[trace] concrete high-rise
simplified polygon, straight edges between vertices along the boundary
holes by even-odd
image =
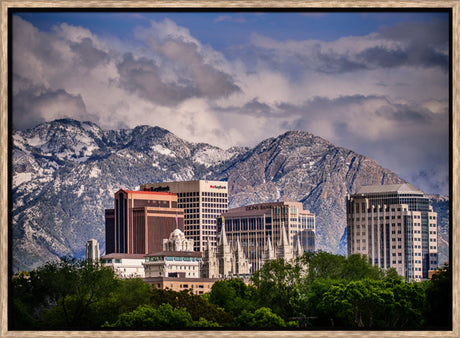
[[[410,184],[396,184],[394,185],[386,185],[364,186],[355,194],[347,196],[347,232],[348,254],[360,253],[368,256],[370,263],[384,269],[395,268],[400,275],[410,280],[419,280],[428,279],[428,271],[437,269],[438,265],[437,220],[437,215],[429,204],[429,200],[422,191]]]
[[[261,268],[267,259],[278,258],[291,259],[295,256],[301,255],[305,251],[315,251],[315,215],[304,209],[301,202],[282,201],[249,205],[228,210],[218,221],[219,234],[224,229],[223,224],[225,224],[225,233],[232,247],[240,245],[250,264],[250,272],[252,273]]]
[[[85,260],[95,262],[99,260],[100,256],[99,245],[98,241],[94,239],[89,239],[86,244],[85,256]]]
[[[187,239],[193,239],[194,243],[194,250],[202,252],[206,247],[209,239],[212,247],[216,247],[217,243],[217,229],[216,220],[220,215],[228,210],[228,189],[227,182],[220,181],[196,180],[194,181],[169,182],[141,184],[140,190],[165,192],[171,192],[177,194],[178,198],[178,207],[184,209],[184,233]]]

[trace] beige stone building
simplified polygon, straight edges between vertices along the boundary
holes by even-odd
[[[249,262],[238,240],[234,248],[229,244],[224,228],[220,236],[218,244],[216,248],[212,248],[210,241],[209,241],[207,246],[203,253],[201,268],[201,277],[206,278],[221,278],[238,277],[245,278],[249,277]]]
[[[145,273],[145,277],[164,277],[187,278],[200,278],[200,267],[202,259],[202,253],[193,251],[193,240],[186,239],[184,233],[178,229],[176,229],[170,234],[169,238],[163,240],[163,251],[146,255],[143,264]]]
[[[101,264],[104,266],[109,266],[113,269],[116,274],[122,278],[142,278],[145,276],[143,263],[145,254],[138,254],[116,253],[111,253],[101,256]]]
[[[288,261],[300,255],[305,251],[315,251],[315,215],[304,209],[301,202],[282,201],[249,205],[232,209],[222,215],[218,220],[218,229],[225,232],[229,243],[231,247],[241,246],[243,252],[248,259],[251,274],[261,268],[266,260],[271,259],[282,258]]]
[[[429,204],[429,200],[422,191],[410,184],[364,186],[357,193],[347,197],[347,232],[348,254],[360,253],[368,256],[371,263],[384,269],[392,267],[396,269],[400,275],[405,277],[409,280],[422,280],[428,278],[430,270],[434,270],[438,268],[437,250],[438,246],[437,239],[437,215]]]
[[[140,189],[145,190],[163,192],[171,192],[177,194],[178,198],[178,208],[184,209],[184,234],[189,239],[194,239],[194,251],[204,251],[209,239],[212,247],[216,247],[217,243],[217,227],[216,220],[220,215],[228,210],[228,187],[227,182],[220,181],[196,180],[195,181],[148,183],[141,185]]]

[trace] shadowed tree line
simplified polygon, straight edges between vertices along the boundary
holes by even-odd
[[[269,261],[254,274],[249,286],[239,279],[229,279],[216,282],[209,293],[199,296],[187,291],[178,292],[158,289],[145,283],[139,278],[121,279],[116,276],[111,268],[66,257],[57,262],[49,262],[35,270],[15,274],[10,284],[9,329],[32,329],[36,330],[55,329],[79,330],[86,329],[174,329],[197,328],[250,329],[289,329],[293,328],[322,329],[326,328],[355,329],[451,329],[452,315],[452,287],[451,271],[448,265],[441,267],[431,280],[422,282],[406,282],[392,269],[385,271],[369,264],[366,256],[354,255],[346,257],[319,251],[314,253],[306,253],[294,262],[288,263],[281,259]]]

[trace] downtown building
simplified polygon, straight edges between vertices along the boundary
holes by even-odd
[[[233,249],[241,246],[242,252],[249,262],[249,269],[251,274],[261,268],[266,261],[271,259],[282,258],[288,261],[303,254],[304,251],[315,251],[315,215],[304,209],[301,202],[295,202],[284,201],[278,202],[256,204],[230,209],[218,219],[218,233],[224,233],[229,244]]]
[[[220,215],[228,210],[228,187],[227,182],[223,181],[196,180],[192,181],[154,183],[141,184],[140,190],[148,191],[169,192],[177,194],[178,203],[178,207],[184,210],[184,226],[183,230],[186,238],[194,240],[194,251],[199,252],[203,252],[207,246],[208,240],[213,248],[217,246],[217,219]]]
[[[169,192],[131,191],[122,189],[115,193],[114,202],[114,209],[105,209],[106,245],[106,255],[111,254],[148,254],[161,251],[163,247],[163,239],[168,237],[175,229],[184,230],[184,210],[178,207],[177,195]]]
[[[145,255],[145,261],[142,263],[145,274],[143,281],[160,289],[169,289],[178,292],[188,290],[197,295],[200,295],[211,291],[212,285],[219,279],[213,278],[204,278],[201,276],[202,252],[194,252],[193,247],[193,239],[187,239],[182,231],[175,229],[170,235],[168,239],[163,239],[163,250],[159,252]]]
[[[99,261],[100,257],[100,254],[99,245],[98,241],[94,239],[87,240],[85,252],[85,257],[86,261],[90,262],[95,262]]]
[[[355,194],[347,196],[346,206],[347,212],[347,231],[348,255],[357,253],[367,255],[370,263],[383,269],[395,268],[397,272],[408,280],[420,281],[429,277],[429,271],[436,270],[438,266],[437,244],[437,215],[429,204],[429,200],[424,193],[412,185],[407,184],[364,186]]]

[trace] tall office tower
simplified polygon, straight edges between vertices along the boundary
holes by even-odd
[[[250,272],[252,273],[261,268],[266,260],[272,258],[284,258],[288,260],[306,251],[315,251],[315,215],[303,209],[302,203],[284,201],[249,205],[232,209],[222,215],[222,218],[218,219],[218,229],[220,234],[223,222],[225,225],[225,233],[230,244],[235,247],[239,241],[250,264]]]
[[[114,209],[106,209],[105,213],[106,225],[106,254],[115,253],[140,254],[148,254],[162,251],[163,247],[163,239],[168,237],[176,228],[183,231],[184,214],[183,209],[178,208],[177,195],[168,192],[132,191],[124,190],[120,190],[115,194]]]
[[[228,210],[228,187],[227,182],[219,181],[196,180],[194,181],[172,182],[154,183],[142,184],[140,190],[157,191],[166,191],[175,193],[178,197],[178,206],[184,210],[184,233],[187,238],[194,240],[194,250],[203,252],[209,238],[212,247],[216,247],[217,243],[217,231],[216,220],[220,215]]]
[[[99,248],[99,244],[97,240],[93,239],[89,239],[86,244],[85,258],[88,262],[89,261],[95,262],[99,260],[100,256]]]
[[[428,278],[428,271],[437,269],[438,264],[437,253],[437,215],[429,204],[429,200],[422,191],[410,184],[364,186],[355,194],[347,196],[347,230],[348,254],[360,253],[368,256],[371,263],[384,269],[394,267],[400,275],[405,277],[409,280],[420,280]]]

